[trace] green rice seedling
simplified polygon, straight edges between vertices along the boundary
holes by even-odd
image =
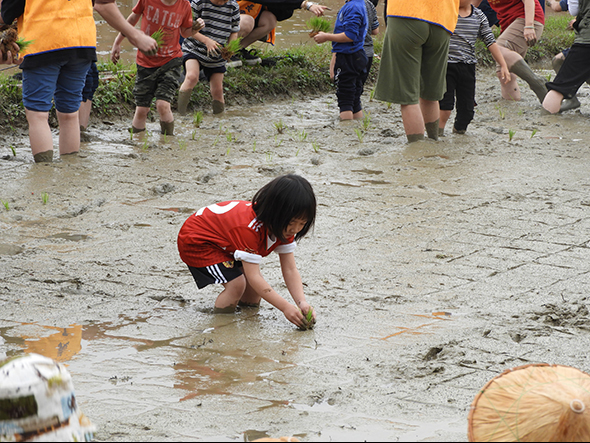
[[[198,111],[193,114],[193,123],[195,127],[199,128],[203,120],[203,113],[202,111]]]
[[[187,144],[186,140],[182,139],[181,138],[178,142],[179,149],[182,150],[186,150],[187,148]]]
[[[256,150],[256,139],[253,143],[253,152],[257,151]]]
[[[230,156],[229,155],[231,151],[231,146],[229,146],[226,151],[226,156]]]
[[[370,101],[373,101],[375,91],[373,88],[370,92]]]
[[[196,135],[196,131],[197,133],[196,129],[194,131],[193,129],[191,136],[191,138],[194,142]]]
[[[538,131],[535,127],[532,132],[530,138],[533,138],[536,134]]]
[[[220,51],[222,57],[226,60],[228,60],[238,52],[240,51],[241,47],[241,37],[230,41],[223,46]]]
[[[392,107],[392,103],[391,102],[387,102],[387,108],[388,110]]]
[[[314,37],[316,35],[320,32],[328,32],[332,29],[332,25],[330,21],[322,17],[312,16],[306,23],[307,27],[312,30],[309,34],[310,37]]]
[[[272,152],[268,151],[266,153],[266,157],[269,164],[272,163],[272,158],[273,156]]]
[[[274,123],[274,125],[276,129],[279,134],[283,134],[286,128],[285,124],[283,122],[281,118],[279,121]]]
[[[311,323],[313,319],[313,309],[311,306],[307,314],[306,315],[306,319],[308,323]]]
[[[319,152],[319,144],[316,142],[312,142],[312,147],[316,153]]]
[[[154,32],[151,36],[156,42],[158,46],[159,47],[163,45],[164,43],[165,32],[163,28],[159,28],[158,30]]]
[[[14,147],[14,146],[11,145],[10,148],[14,157],[16,157],[16,151]]]
[[[24,40],[24,38],[20,37],[16,40],[16,43],[19,47],[19,52],[25,51],[27,48],[29,46],[35,41],[31,40]]]
[[[360,143],[364,142],[363,141],[364,135],[364,131],[358,128],[356,128],[354,129]]]
[[[504,119],[505,117],[505,111],[498,105],[497,104],[496,108],[498,111],[501,119]]]
[[[363,121],[363,129],[365,132],[370,128],[371,120],[370,114],[371,113],[367,112],[364,114]]]
[[[509,131],[509,141],[513,141],[512,140],[516,132],[515,130],[511,129]]]
[[[219,140],[219,135],[217,136],[216,137],[213,143],[212,147],[215,147],[217,144]]]
[[[43,192],[41,196],[42,198],[42,202],[45,206],[47,204],[48,200],[48,194],[47,192]]]
[[[0,200],[0,201],[3,205],[8,212],[10,210],[8,201]]]

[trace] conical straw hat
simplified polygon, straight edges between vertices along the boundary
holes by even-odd
[[[565,442],[590,441],[590,375],[575,368],[560,365],[538,364],[531,364],[510,369],[488,382],[479,392],[472,403],[468,418],[468,439],[473,442],[493,441],[554,442]]]

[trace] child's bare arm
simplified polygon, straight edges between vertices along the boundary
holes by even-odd
[[[230,42],[237,39],[238,37],[238,32],[233,32],[235,33],[231,33],[228,39],[228,42]]]
[[[303,315],[299,309],[294,305],[290,303],[282,297],[273,289],[270,286],[261,275],[259,265],[242,261],[244,274],[251,288],[263,299],[281,311],[289,321],[299,327],[304,327]]]
[[[191,27],[184,28],[180,28],[180,33],[183,38],[188,38],[190,37],[195,38],[195,35],[202,30],[205,26],[204,20],[202,18],[198,18],[198,19],[193,21],[193,26]]]
[[[505,60],[497,43],[492,43],[488,48],[488,49],[497,63],[500,65],[500,77],[504,83],[508,83],[511,79],[511,75],[509,69]]]
[[[353,41],[353,40],[346,36],[344,32],[337,34],[320,32],[313,37],[316,43],[320,44],[329,41],[341,43],[349,43]]]
[[[293,253],[288,253],[286,254],[279,254],[281,269],[284,280],[288,290],[296,304],[305,316],[311,307],[306,300],[303,288],[301,277],[296,265],[294,255]],[[315,320],[315,310],[312,314]]]

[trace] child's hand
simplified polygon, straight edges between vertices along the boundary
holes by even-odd
[[[20,47],[15,43],[13,43],[11,48],[6,48],[6,52],[4,53],[0,50],[0,64],[6,64],[10,65],[15,64],[19,64],[22,62],[22,58],[18,58]]]
[[[295,325],[300,328],[305,328],[304,316],[299,308],[294,305],[289,303],[283,312],[283,313],[288,320]]]
[[[324,32],[321,31],[313,37],[314,41],[319,44],[323,43],[327,41],[328,41],[328,34]]]
[[[201,30],[205,27],[205,23],[203,19],[202,18],[198,18],[198,19],[193,21],[193,24],[192,29],[193,33],[197,32]]]
[[[221,45],[217,42],[212,39],[208,38],[205,42],[205,43],[207,50],[207,54],[210,55],[215,55],[220,52],[220,49]]]

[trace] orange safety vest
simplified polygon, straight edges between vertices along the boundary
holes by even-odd
[[[26,0],[24,12],[18,19],[17,23],[19,37],[33,42],[21,54],[27,56],[63,49],[82,48],[96,48],[96,28],[93,13],[92,0]]]
[[[387,5],[387,16],[418,19],[438,25],[442,27],[450,33],[454,32],[458,20],[459,0],[422,0],[418,1],[412,0],[388,0]]]
[[[238,0],[237,2],[239,6],[240,14],[243,14],[251,16],[255,19],[260,15],[265,8],[260,4],[255,3],[245,0]],[[275,41],[276,32],[276,28],[273,28],[265,38],[260,40],[274,45]]]

